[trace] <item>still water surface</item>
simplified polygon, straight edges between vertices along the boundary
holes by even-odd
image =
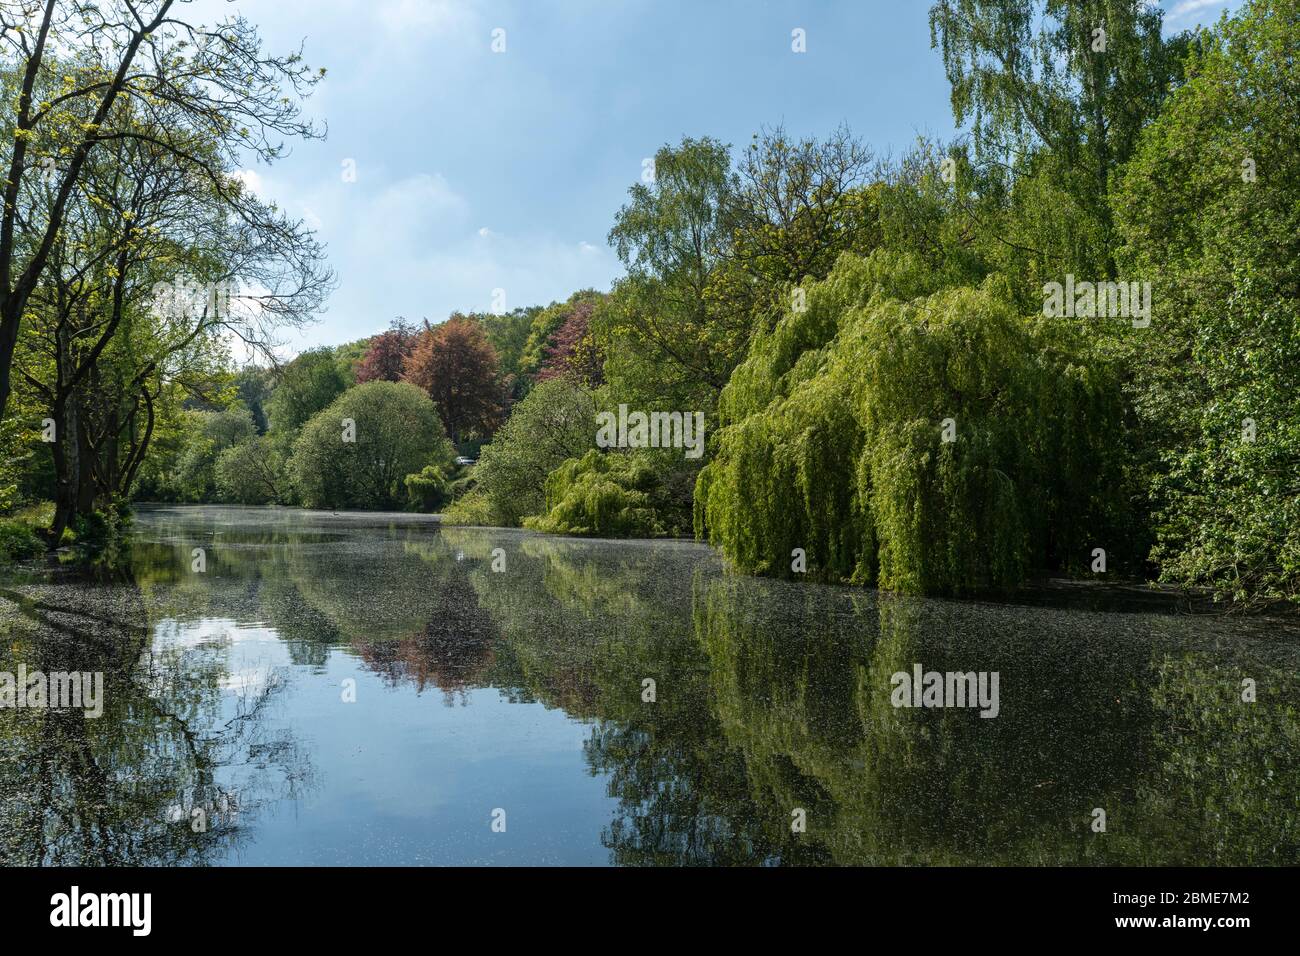
[[[443,528],[417,515],[341,515],[247,508],[153,507],[140,509],[128,573],[94,585],[32,572],[0,580],[0,670],[91,670],[105,673],[105,715],[0,709],[0,864],[1300,864],[1300,637],[1273,623],[1080,607],[884,598],[870,591],[727,576],[714,552],[695,543],[584,541],[500,530]],[[904,709],[891,706],[891,674],[924,670],[999,672],[999,716],[986,720],[973,709]],[[1241,701],[1244,679],[1254,681],[1256,701]],[[1105,832],[1094,832],[1097,808],[1105,810]],[[807,831],[791,832],[800,809]]]

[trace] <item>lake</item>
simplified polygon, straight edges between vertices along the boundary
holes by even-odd
[[[443,528],[427,516],[312,513],[278,509],[149,506],[138,510],[128,570],[100,583],[31,569],[0,579],[0,671],[103,673],[102,717],[67,709],[0,707],[0,861],[9,864],[363,864],[792,865],[825,864],[1298,864],[1300,859],[1300,636],[1276,622],[1177,613],[1085,587],[1020,603],[910,599],[853,589],[727,575],[714,551],[695,542],[575,540],[510,530]],[[996,675],[997,706],[898,706],[901,677],[927,673]]]

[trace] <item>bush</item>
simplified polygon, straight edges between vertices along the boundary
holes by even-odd
[[[125,502],[118,502],[104,509],[77,516],[74,520],[74,553],[78,563],[96,567],[115,568],[121,564],[125,556],[125,545],[132,518],[129,505]]]
[[[441,469],[433,465],[428,465],[418,473],[407,475],[404,481],[410,506],[415,510],[427,513],[436,512],[448,499],[448,484]]]
[[[459,476],[449,481],[447,491],[447,497],[449,501],[459,500],[477,487],[477,479],[474,466],[470,466]]]
[[[445,524],[463,526],[496,527],[502,524],[500,517],[489,498],[484,494],[476,489],[455,500],[443,513],[442,519]]]
[[[655,507],[656,492],[663,487],[660,478],[649,459],[633,454],[605,453],[593,449],[581,458],[566,461],[547,478],[545,490],[546,513],[524,519],[524,527],[549,533],[614,537],[654,537],[669,533]]]
[[[0,519],[0,564],[33,557],[39,554],[45,549],[45,545],[34,529],[24,522],[12,518]]]
[[[407,383],[373,381],[352,388],[308,422],[294,446],[291,474],[307,508],[400,509],[406,497],[405,476],[420,472],[426,464],[448,464],[456,453],[446,436],[433,402],[418,388]]]

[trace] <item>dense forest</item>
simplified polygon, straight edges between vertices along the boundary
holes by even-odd
[[[1204,590],[1236,608],[1300,599],[1300,63],[1300,0],[1251,0],[1207,31],[1165,35],[1160,9],[1141,0],[939,0],[930,11],[932,47],[948,76],[958,140],[917,142],[901,157],[880,156],[845,126],[811,138],[771,125],[737,148],[705,135],[662,146],[615,216],[608,238],[626,270],[609,291],[579,290],[563,302],[503,312],[396,320],[370,338],[277,361],[276,335],[309,323],[336,282],[312,231],[246,190],[237,174],[250,157],[273,162],[287,142],[320,135],[298,106],[321,76],[296,54],[273,58],[243,19],[201,30],[161,3],[154,23],[52,3],[27,23],[2,23],[6,181],[0,236],[0,561],[55,550],[93,561],[118,546],[134,501],[210,502],[440,512],[445,522],[596,536],[696,536],[715,545],[737,570],[937,594],[996,593],[1045,573],[1157,581]],[[597,417],[628,412],[703,414],[706,453],[599,441]]]

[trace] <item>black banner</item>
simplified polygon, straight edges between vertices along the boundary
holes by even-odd
[[[226,868],[222,869],[53,869],[0,871],[8,911],[21,935],[35,933],[98,935],[119,945],[246,934],[251,928],[257,939],[332,942],[372,938],[379,922],[416,923],[434,914],[507,918],[534,915],[552,924],[558,919],[608,920],[611,927],[641,919],[646,930],[660,932],[677,924],[698,926],[706,899],[720,905],[705,921],[739,937],[767,933],[773,920],[797,926],[800,920],[853,921],[864,934],[895,926],[976,940],[1119,937],[1186,939],[1194,934],[1230,944],[1239,933],[1283,929],[1294,920],[1285,907],[1293,893],[1294,871],[1209,869],[869,869],[804,871],[757,869],[721,871],[474,870]]]

